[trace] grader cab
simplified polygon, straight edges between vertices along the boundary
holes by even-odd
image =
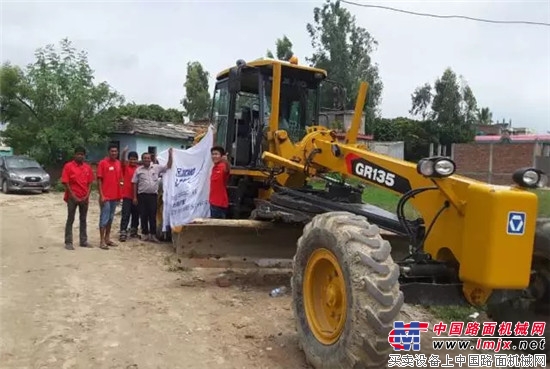
[[[550,221],[537,219],[538,197],[530,189],[545,185],[546,175],[535,168],[521,168],[513,176],[514,186],[497,186],[456,175],[454,162],[449,157],[428,157],[415,164],[373,152],[356,143],[368,87],[365,82],[360,86],[353,120],[342,142],[329,127],[320,124],[321,89],[328,79],[324,70],[299,65],[295,58],[289,62],[262,58],[248,63],[241,61],[218,75],[214,94],[211,120],[216,129],[215,143],[227,149],[232,168],[228,190],[230,198],[230,220],[204,220],[172,230],[173,241],[180,254],[249,257],[293,257],[292,297],[299,341],[309,363],[317,369],[384,367],[392,349],[387,337],[404,303],[486,305],[496,321],[547,321],[550,301]],[[361,201],[363,188],[355,183],[377,187],[399,195],[401,199],[394,214]],[[408,252],[398,260],[392,256],[392,248],[384,232],[408,239]],[[421,216],[417,219],[406,219],[404,209],[410,202]],[[325,182],[325,188],[312,184],[312,178]]]

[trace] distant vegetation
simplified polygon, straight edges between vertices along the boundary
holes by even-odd
[[[77,51],[68,39],[63,39],[58,46],[48,45],[35,51],[36,60],[25,68],[5,62],[0,69],[0,106],[3,122],[10,124],[2,135],[17,153],[29,153],[45,164],[61,162],[68,158],[77,145],[93,146],[106,141],[115,120],[122,116],[178,123],[182,123],[184,114],[189,121],[207,117],[211,104],[208,81],[209,75],[198,60],[187,62],[186,79],[182,86],[181,110],[171,108],[167,109],[155,104],[126,104],[124,97],[106,82],[94,82],[94,70],[89,65],[86,51]],[[417,88],[411,95],[411,113],[417,120],[406,118],[384,119],[379,115],[383,85],[373,56],[379,44],[368,30],[358,25],[355,17],[336,0],[325,0],[324,4],[314,8],[311,22],[304,21],[304,30],[309,36],[314,52],[299,62],[327,70],[331,80],[341,82],[343,89],[322,89],[322,107],[353,109],[360,81],[367,81],[370,86],[366,106],[366,133],[370,133],[379,141],[405,141],[405,159],[414,161],[425,154],[430,143],[445,145],[471,141],[475,134],[473,123],[490,123],[492,115],[488,107],[479,108],[474,93],[464,79],[448,67],[433,84],[427,83]],[[291,37],[284,35],[275,44],[275,52],[267,51],[268,56],[288,60],[293,54]]]

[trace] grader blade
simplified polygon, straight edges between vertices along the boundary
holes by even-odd
[[[192,223],[172,230],[172,241],[176,252],[182,264],[203,267],[236,267],[240,268],[251,267],[284,268],[290,268],[292,264],[292,259],[295,253],[297,240],[302,235],[303,225],[276,223],[243,219],[237,220],[197,219]]]
[[[252,267],[271,268],[291,268],[296,249],[297,242],[303,231],[303,225],[279,223],[244,219],[229,220],[211,219],[196,219],[190,224],[172,229],[172,243],[181,265],[192,267],[225,268],[248,268]],[[398,259],[404,258],[408,253],[408,241],[402,237],[389,232],[381,231],[383,237],[392,243],[392,255]]]

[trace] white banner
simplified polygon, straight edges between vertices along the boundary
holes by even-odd
[[[186,150],[173,149],[173,160],[172,169],[167,171],[163,176],[163,230],[187,224],[198,218],[210,218],[209,192],[210,188],[210,177],[213,164],[211,160],[210,150],[213,145],[213,130],[210,126],[207,133],[199,143]],[[159,163],[165,165],[168,159],[168,149],[158,155]]]

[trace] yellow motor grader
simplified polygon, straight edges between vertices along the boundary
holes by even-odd
[[[392,348],[387,338],[404,302],[430,305],[462,303],[486,307],[495,321],[547,321],[550,302],[550,221],[537,218],[538,197],[531,189],[544,185],[546,175],[535,168],[519,168],[511,178],[513,186],[500,186],[484,183],[455,174],[456,165],[449,157],[429,157],[413,163],[376,153],[356,143],[369,86],[364,82],[360,85],[353,119],[344,140],[339,140],[334,131],[320,123],[321,87],[330,84],[325,70],[299,65],[294,57],[289,62],[270,59],[259,59],[248,63],[240,60],[232,67],[218,74],[214,93],[211,120],[216,129],[215,144],[227,149],[231,166],[229,220],[207,219],[172,229],[172,238],[178,253],[219,257],[230,255],[230,247],[240,247],[240,258],[260,258],[268,254],[275,258],[293,257],[292,298],[299,342],[309,363],[316,369],[385,367]],[[362,202],[363,185],[378,187],[400,196],[395,214]],[[392,248],[385,234],[407,237],[409,250],[398,259],[391,256]],[[417,219],[406,219],[404,208],[409,202],[420,215]],[[319,187],[313,179],[321,180],[326,187]]]

